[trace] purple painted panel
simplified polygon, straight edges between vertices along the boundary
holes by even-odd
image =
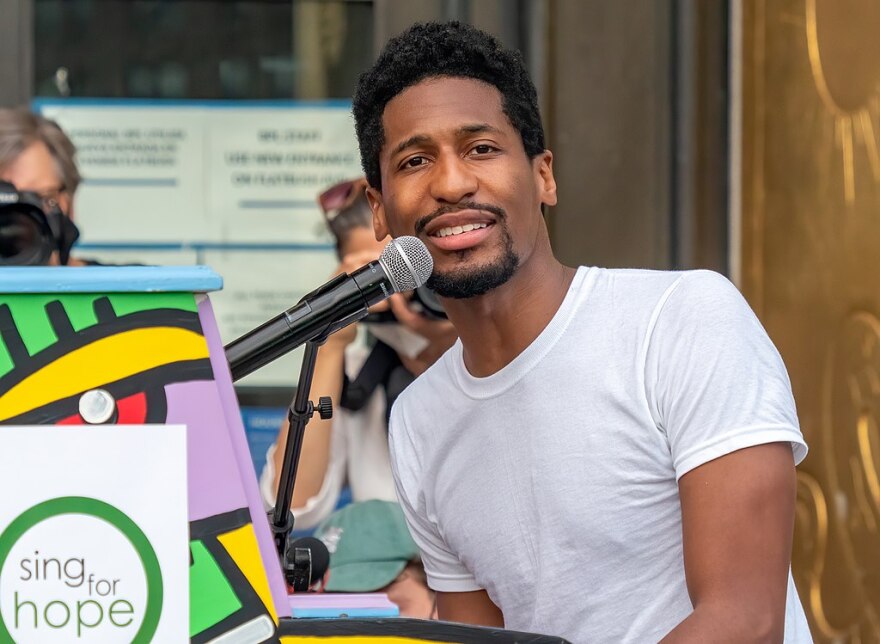
[[[209,299],[205,296],[197,296],[199,314],[203,332],[208,344],[210,359],[213,370],[222,409],[226,419],[225,423],[237,463],[241,481],[253,521],[253,525],[278,615],[286,617],[290,615],[287,590],[283,578],[277,552],[270,531],[268,521],[259,490],[256,476],[248,448],[240,412],[223,346]]]
[[[167,409],[167,423],[172,424],[187,424],[188,497],[190,522],[234,510],[247,505],[247,499],[240,481],[239,467],[228,434],[227,425],[215,381],[190,381],[166,386]]]
[[[289,596],[289,602],[292,608],[382,608],[398,608],[388,598],[387,594],[383,593],[331,593],[297,593]]]
[[[369,618],[388,617],[394,618],[399,616],[399,607],[388,599],[387,595],[383,593],[354,594],[344,593],[297,593],[290,596],[290,604],[293,617],[298,618],[342,618],[347,617],[356,618],[371,617]]]

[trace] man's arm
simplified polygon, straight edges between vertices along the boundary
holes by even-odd
[[[694,609],[693,613],[667,635],[662,642],[779,642],[783,641],[786,594],[791,554],[795,511],[796,479],[791,444],[784,441],[745,448],[706,463],[685,474],[679,481],[682,514],[684,559],[687,586]]]
[[[484,626],[503,627],[504,623],[503,616],[500,610],[492,601],[485,590],[467,592],[436,592],[438,616],[440,620]]]

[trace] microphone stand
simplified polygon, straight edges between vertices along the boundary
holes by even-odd
[[[307,590],[295,582],[302,577],[297,570],[295,552],[291,545],[290,534],[294,525],[294,518],[290,508],[293,496],[294,483],[307,424],[316,410],[322,419],[332,418],[332,402],[329,396],[321,396],[316,407],[309,398],[318,348],[325,342],[327,335],[305,342],[305,349],[295,398],[288,411],[289,427],[274,510],[269,513],[270,525],[285,577],[297,590]]]

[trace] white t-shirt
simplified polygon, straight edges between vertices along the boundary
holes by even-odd
[[[790,441],[796,463],[806,456],[787,373],[778,353],[737,289],[716,272],[696,271],[683,273],[580,268],[557,314],[530,346],[499,372],[484,378],[471,377],[464,366],[460,341],[400,396],[392,411],[390,448],[398,496],[421,552],[430,586],[439,591],[470,591],[483,588],[502,610],[507,628],[563,636],[574,642],[657,642],[692,612],[684,576],[678,479],[692,468],[740,448],[769,442]],[[786,642],[812,641],[790,574],[785,627]]]
[[[386,422],[384,391],[378,387],[363,409],[354,413],[334,404],[328,465],[320,491],[301,507],[292,509],[297,530],[311,530],[331,514],[337,505],[343,485],[348,481],[354,502],[375,499],[390,501],[397,501],[390,468]],[[260,477],[260,490],[266,509],[274,507],[276,497],[274,483],[276,474],[274,464],[275,444],[268,449],[266,463]],[[367,349],[362,345],[353,343],[346,348],[345,363],[349,377],[353,379],[368,355]],[[305,431],[316,431],[316,426],[308,424]],[[304,453],[300,459],[308,457]]]

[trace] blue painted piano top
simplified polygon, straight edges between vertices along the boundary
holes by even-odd
[[[223,284],[222,277],[206,266],[111,266],[55,267],[0,267],[0,293],[33,293],[122,292],[206,292],[220,290]]]

